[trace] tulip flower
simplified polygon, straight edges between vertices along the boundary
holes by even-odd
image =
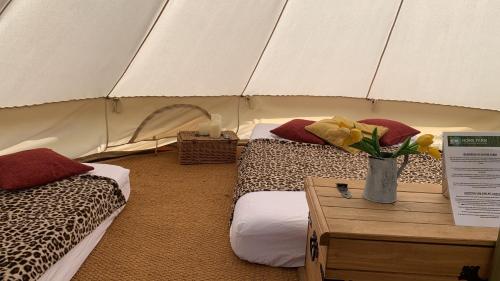
[[[433,142],[433,140],[434,136],[429,134],[425,134],[420,136],[419,136],[416,141],[417,144],[421,147],[426,147],[430,146]]]
[[[441,160],[441,155],[440,151],[436,148],[432,147],[429,147],[427,153],[431,156],[439,160],[440,158]]]
[[[419,137],[418,137],[415,143],[417,146],[417,151],[421,153],[425,153],[437,159],[441,159],[441,155],[438,149],[430,146],[433,142],[433,140],[434,136],[429,134],[425,134]]]
[[[343,146],[349,146],[355,143],[360,142],[363,138],[363,136],[362,131],[356,128],[354,128],[350,130],[349,135],[344,141]]]

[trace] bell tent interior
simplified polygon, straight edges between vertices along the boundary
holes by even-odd
[[[316,280],[313,273],[295,270],[304,266],[307,234],[307,204],[305,195],[282,204],[295,209],[295,199],[303,205],[299,237],[303,243],[298,261],[289,259],[290,252],[271,258],[261,249],[281,243],[264,239],[236,248],[236,229],[231,228],[242,213],[237,207],[234,215],[235,186],[240,185],[245,161],[242,155],[252,153],[252,138],[257,124],[283,124],[293,119],[320,120],[340,115],[355,120],[374,118],[396,120],[424,133],[434,135],[434,145],[440,149],[442,132],[500,131],[500,2],[492,0],[315,0],[126,0],[46,1],[0,0],[0,153],[1,157],[36,148],[48,148],[66,157],[93,164],[97,176],[100,165],[120,166],[130,189],[125,197],[127,204],[112,212],[116,219],[110,220],[90,246],[63,252],[81,252],[81,258],[67,257],[66,271],[55,269],[56,261],[20,276],[9,267],[9,253],[0,258],[0,276],[12,280],[80,280]],[[234,132],[239,139],[236,162],[223,164],[179,165],[179,152],[175,145],[180,131],[195,131],[213,115],[220,115],[221,129]],[[430,272],[426,279],[418,279],[419,272],[399,271],[366,277],[363,270],[338,270],[341,265],[330,267],[329,261],[321,267],[322,275],[348,280],[457,280],[447,272]],[[497,228],[481,241],[494,248]],[[427,183],[441,185],[441,177],[429,176]],[[276,231],[272,239],[285,239],[285,235]],[[0,243],[8,243],[9,235],[0,236]],[[0,208],[6,208],[6,199],[1,199]],[[385,261],[398,264],[396,256]],[[314,173],[310,176],[340,176]],[[7,217],[0,224],[12,224]]]

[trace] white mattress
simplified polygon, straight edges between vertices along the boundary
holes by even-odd
[[[263,191],[249,193],[241,197],[236,204],[233,220],[230,230],[230,240],[232,248],[236,255],[242,259],[251,262],[273,266],[288,267],[299,267],[304,265],[305,256],[308,216],[308,208],[304,192],[280,191]]]
[[[94,231],[81,241],[61,259],[47,270],[38,281],[69,281],[79,269],[85,260],[101,239],[106,231],[118,214],[122,211],[124,207],[121,207],[99,225]],[[129,170],[115,165],[101,164],[87,163],[87,165],[93,166],[94,170],[90,171],[89,174],[98,175],[111,178],[117,181],[119,187],[127,201],[131,192],[130,191]]]
[[[273,266],[288,267],[299,267],[304,265],[306,246],[308,215],[308,207],[304,192],[290,191],[264,191],[249,193],[243,196],[237,201],[234,212],[233,220],[230,230],[230,240],[232,248],[235,254],[242,259],[251,262]],[[250,139],[263,138],[275,139],[279,137],[269,132],[280,124],[257,124],[253,131]]]

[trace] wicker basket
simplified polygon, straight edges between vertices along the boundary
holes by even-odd
[[[192,164],[215,163],[231,163],[236,161],[236,149],[238,138],[234,132],[230,131],[223,131],[221,137],[217,138],[213,138],[206,136],[198,136],[196,131],[180,131],[177,136],[177,143],[179,154],[179,160],[180,164]]]

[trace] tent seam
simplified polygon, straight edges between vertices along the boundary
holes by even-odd
[[[283,15],[285,10],[288,3],[288,0],[286,0],[276,22],[262,51],[255,65],[253,70],[250,75],[240,95],[240,96],[244,96],[244,94],[254,75],[260,63],[263,56],[266,51],[269,44],[272,39],[276,29]]]
[[[106,96],[104,96],[105,123],[106,135],[106,141],[105,146],[103,152],[107,151],[109,144],[109,124],[108,111],[107,104],[109,97],[129,69],[135,59],[152,32],[167,6],[170,1],[166,0],[166,1],[147,33],[134,54],[126,67]]]
[[[159,20],[167,6],[170,1],[171,0],[167,0],[163,6],[161,10],[155,20],[151,26],[151,27],[142,41],[135,53],[130,60],[128,64],[121,75],[105,97],[106,98],[108,98],[122,79],[126,73],[129,69],[136,57],[149,37],[149,36]]]
[[[266,51],[268,46],[283,15],[286,7],[288,3],[288,0],[286,0],[273,28],[265,45],[261,52],[257,61],[247,81],[240,94],[240,98],[238,99],[237,108],[237,121],[236,134],[238,134],[240,126],[241,97],[243,97],[245,92],[251,81],[260,63],[263,56]]]
[[[5,5],[1,11],[0,9],[0,19],[1,17],[1,16],[7,8],[13,1],[14,0],[8,0],[8,1]]]
[[[399,6],[392,24],[388,35],[383,49],[382,51],[378,62],[373,76],[371,81],[366,95],[365,98],[368,99],[372,89],[374,82],[376,78],[383,59],[392,35],[394,29],[404,2],[404,0],[401,0]]]
[[[108,97],[105,97],[103,98],[104,102],[104,114],[105,122],[106,138],[106,142],[103,151],[104,152],[108,149],[109,145],[109,126],[108,109]]]

